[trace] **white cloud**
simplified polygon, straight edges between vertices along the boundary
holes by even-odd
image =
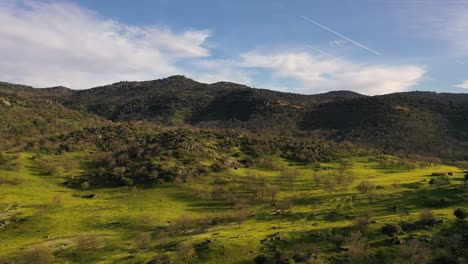
[[[455,87],[459,88],[468,89],[468,80],[465,81],[459,84],[455,85]]]
[[[272,54],[253,52],[242,54],[244,67],[271,69],[274,78],[290,78],[302,82],[303,86],[299,91],[305,93],[312,93],[323,92],[331,90],[352,90],[360,93],[372,95],[406,91],[416,84],[423,78],[425,71],[422,67],[409,65],[392,66],[386,65],[363,65],[355,64],[345,60],[337,59],[323,59],[304,52],[291,52]]]
[[[103,18],[77,5],[68,3],[6,0],[0,4],[0,73],[0,80],[22,83],[40,87],[54,85],[65,85],[74,88],[87,88],[120,80],[141,80],[158,78],[183,72],[175,65],[180,59],[207,57],[210,53],[203,45],[206,39],[210,36],[210,32],[205,30],[192,30],[180,33],[176,33],[163,26],[136,27]]]
[[[307,93],[313,93],[346,89],[368,94],[380,94],[407,90],[423,77],[424,71],[421,67],[415,66],[361,65],[344,60],[312,55],[306,52],[284,52],[276,53],[248,52],[233,58],[224,60],[211,57],[211,50],[204,46],[211,33],[207,30],[190,30],[183,32],[175,32],[166,26],[134,26],[101,17],[91,11],[72,3],[23,0],[3,0],[0,4],[0,62],[0,80],[42,87],[62,85],[77,89],[87,88],[111,83],[122,80],[144,80],[160,78],[175,74],[184,74],[203,82],[229,81],[266,88]],[[301,87],[290,87],[297,84]]]

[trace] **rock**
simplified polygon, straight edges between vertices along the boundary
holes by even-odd
[[[0,98],[0,102],[5,106],[8,107],[12,107],[12,104],[8,101],[7,101],[2,98]]]
[[[271,239],[269,238],[267,238],[263,240],[262,239],[261,244],[266,245],[270,245],[271,243]]]
[[[349,251],[349,249],[347,248],[341,247],[337,249],[337,252],[340,253]]]
[[[432,236],[430,235],[420,235],[419,238],[420,241],[426,242],[430,242],[432,240]]]
[[[392,244],[396,245],[400,245],[405,244],[406,241],[403,239],[397,238],[393,238],[392,240]]]
[[[86,195],[81,196],[84,198],[92,199],[99,198],[99,195],[97,194],[88,194]]]

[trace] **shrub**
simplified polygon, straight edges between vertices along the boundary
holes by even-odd
[[[419,219],[422,223],[429,224],[434,224],[436,219],[434,213],[430,210],[424,210],[420,212]]]
[[[330,237],[330,241],[338,248],[340,248],[345,241],[345,237],[343,235],[337,234]]]
[[[176,250],[177,255],[182,262],[185,263],[189,264],[197,262],[196,261],[196,256],[195,251],[193,247],[190,243],[185,241],[178,244],[177,243]]]
[[[383,226],[381,230],[383,234],[384,234],[390,237],[394,237],[401,233],[402,230],[400,226],[396,224],[387,224]]]
[[[85,183],[84,181],[81,185],[82,190],[85,191],[89,189],[90,188],[90,184],[89,183],[85,181]]]
[[[463,209],[459,208],[455,210],[453,214],[459,219],[463,221],[468,215],[467,211]]]
[[[146,248],[150,243],[152,239],[152,238],[151,234],[147,232],[142,232],[144,233],[139,233],[136,238],[136,243],[139,248]]]
[[[368,181],[363,181],[356,187],[360,192],[365,193],[367,193],[375,188],[375,185],[372,183]]]
[[[429,180],[429,184],[431,185],[438,186],[446,185],[450,184],[450,180],[449,177],[445,176],[439,176],[441,177],[432,178]]]
[[[151,260],[148,264],[168,264],[173,263],[173,262],[169,256],[165,254],[159,254]]]
[[[265,255],[259,255],[260,256],[256,256],[254,259],[255,264],[268,264],[269,262],[268,256],[267,258]]]

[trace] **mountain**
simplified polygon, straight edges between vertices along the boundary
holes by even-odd
[[[334,141],[348,141],[365,146],[379,149],[385,152],[395,153],[434,155],[449,158],[468,157],[468,95],[425,92],[398,93],[379,96],[366,96],[348,91],[336,91],[314,95],[293,94],[253,88],[229,82],[221,82],[210,84],[200,83],[182,76],[173,76],[165,79],[140,82],[121,82],[85,90],[72,90],[62,87],[35,89],[30,87],[7,84],[0,85],[0,92],[35,100],[46,100],[62,106],[75,113],[90,113],[115,122],[138,120],[154,122],[166,125],[189,125],[214,128],[241,128],[260,133],[299,135],[307,135],[313,133]]]
[[[110,123],[105,119],[95,115],[70,109],[57,102],[57,98],[60,98],[73,91],[63,88],[36,89],[26,86],[0,83],[0,149],[22,148],[33,149],[46,137],[55,136],[80,130],[81,129],[101,126]]]

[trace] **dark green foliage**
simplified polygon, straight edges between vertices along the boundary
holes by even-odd
[[[429,184],[436,186],[439,186],[446,185],[450,184],[450,180],[449,177],[445,176],[437,176],[439,177],[432,178],[429,180]]]
[[[37,134],[53,134],[57,132],[69,131],[74,122],[79,127],[96,126],[97,119],[62,107],[89,112],[114,121],[147,120],[166,125],[183,125],[188,124],[208,128],[226,128],[247,129],[254,133],[291,135],[305,137],[311,136],[342,141],[349,141],[395,153],[408,154],[418,153],[428,156],[436,156],[464,158],[468,155],[467,149],[468,127],[468,96],[463,94],[441,94],[422,92],[402,93],[380,96],[368,97],[350,92],[342,91],[316,95],[303,95],[256,89],[241,85],[223,82],[212,84],[199,83],[182,76],[175,76],[164,79],[142,82],[121,82],[88,90],[76,91],[61,87],[45,89],[34,89],[30,87],[0,83],[0,97],[14,106],[10,107],[1,104],[10,114],[25,120],[7,125],[9,133],[17,134],[33,132]],[[287,158],[303,162],[312,162],[311,154],[316,150],[316,146],[303,146],[302,151],[296,152],[284,152]],[[58,116],[66,121],[50,125],[49,121],[56,122]],[[26,109],[34,110],[35,120],[31,120],[32,112]],[[57,151],[67,150],[65,145]],[[56,118],[47,121],[47,116]],[[26,127],[34,128],[28,132]]]
[[[459,208],[454,211],[454,214],[458,219],[463,220],[468,216],[468,212],[466,210]]]
[[[385,224],[381,229],[382,233],[390,237],[394,237],[400,234],[402,230],[400,226],[396,224]]]

